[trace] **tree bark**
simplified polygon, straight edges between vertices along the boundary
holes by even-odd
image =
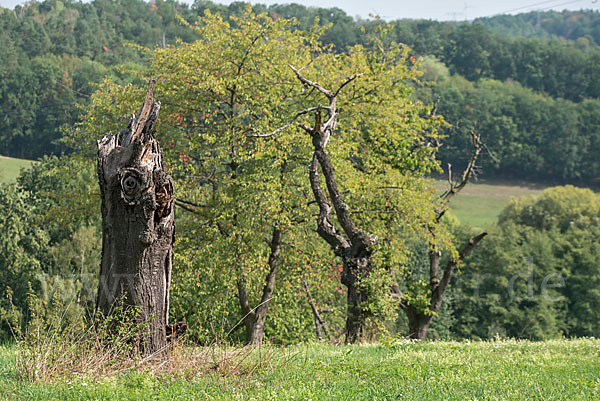
[[[366,320],[368,316],[368,300],[367,291],[364,285],[361,281],[369,277],[372,269],[371,260],[371,253],[369,249],[364,248],[362,254],[356,255],[354,251],[346,257],[342,257],[343,265],[343,269],[341,277],[341,281],[347,288],[347,316],[345,329],[346,335],[346,343],[354,343],[364,338],[365,334]]]
[[[341,276],[341,283],[347,287],[347,315],[345,333],[345,343],[354,343],[364,338],[366,322],[368,315],[368,295],[363,281],[370,276],[372,268],[371,260],[374,237],[364,232],[356,226],[350,215],[349,208],[343,199],[338,187],[334,169],[329,156],[324,148],[331,133],[335,127],[335,98],[331,104],[332,115],[326,126],[322,126],[318,111],[314,129],[307,130],[311,134],[314,148],[313,160],[310,169],[309,177],[314,196],[320,209],[319,216],[317,220],[317,232],[332,248],[334,253],[342,259],[343,269]],[[337,220],[342,229],[342,233],[331,223],[330,216],[332,209],[321,185],[319,174],[319,166],[323,174],[328,194],[331,199]]]
[[[425,340],[427,337],[428,330],[434,316],[432,315],[426,315],[425,313],[417,311],[415,307],[409,306],[404,308],[403,308],[408,320],[409,328],[409,332],[408,337],[412,339],[416,339]]]
[[[167,358],[167,332],[173,336],[173,327],[168,327],[169,297],[175,235],[173,199],[174,186],[172,178],[166,174],[162,151],[154,135],[155,126],[161,104],[153,99],[155,81],[151,80],[143,105],[137,117],[132,115],[127,128],[115,135],[108,134],[98,142],[98,176],[102,200],[102,259],[98,291],[97,310],[105,316],[113,315],[116,303],[123,302],[124,308],[136,308],[139,312],[139,323],[143,324],[143,331],[139,339],[139,352],[145,356],[154,355]]]
[[[320,210],[317,220],[317,232],[332,248],[335,255],[342,259],[343,268],[341,276],[341,283],[347,287],[347,315],[345,331],[345,343],[355,343],[363,338],[368,311],[368,296],[363,280],[368,278],[372,270],[371,257],[371,248],[374,243],[373,237],[365,234],[355,227],[349,215],[348,207],[341,198],[336,182],[333,168],[326,152],[321,149],[322,154],[320,160],[316,150],[310,170],[310,179],[312,190]],[[340,204],[335,209],[340,225],[345,226],[348,233],[347,237],[340,233],[330,221],[331,207],[321,186],[318,170],[320,164],[326,180],[329,192],[334,192],[337,196],[331,195],[332,199],[338,199]],[[323,159],[323,164],[319,162]]]

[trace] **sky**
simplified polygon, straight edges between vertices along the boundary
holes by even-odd
[[[251,3],[273,4],[280,3],[298,3],[302,5],[328,8],[337,7],[354,17],[368,18],[370,14],[377,15],[387,20],[406,18],[420,18],[440,20],[469,20],[478,17],[489,16],[508,13],[513,14],[537,10],[560,10],[567,9],[571,10],[588,9],[600,10],[600,0],[505,0],[501,1],[495,0],[344,0],[279,0],[275,1],[269,0],[250,0]],[[0,6],[13,9],[16,4],[22,4],[23,0],[0,0]],[[212,0],[217,3],[228,4],[233,0]],[[183,0],[190,3],[194,0]]]

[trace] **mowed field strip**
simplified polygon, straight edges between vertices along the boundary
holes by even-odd
[[[465,400],[515,401],[552,400],[598,400],[600,392],[600,341],[596,339],[556,340],[537,342],[523,340],[417,342],[399,339],[376,344],[340,347],[310,344],[283,347],[267,346],[250,349],[240,358],[220,362],[207,359],[205,372],[188,371],[183,367],[163,365],[161,372],[134,368],[123,371],[108,372],[102,377],[90,377],[80,373],[46,382],[33,383],[19,380],[16,367],[17,350],[14,346],[0,347],[0,400],[63,400],[68,401],[91,400],[233,400],[330,401],[335,400],[358,401],[410,400],[414,401]],[[183,353],[190,360],[202,355],[213,355],[204,348],[188,347]],[[239,366],[234,371],[222,370],[221,363]],[[218,347],[213,352],[220,355]]]
[[[526,196],[531,196],[540,194],[546,186],[536,184],[524,183],[516,183],[485,181],[478,181],[469,184],[463,188],[461,192],[452,199],[450,205],[450,211],[458,218],[460,222],[474,227],[485,228],[492,226],[497,220],[498,215],[511,199]],[[447,182],[442,180],[435,180],[435,187],[440,193],[447,188]]]
[[[22,168],[29,168],[34,161],[0,156],[0,183],[9,182],[15,182]]]

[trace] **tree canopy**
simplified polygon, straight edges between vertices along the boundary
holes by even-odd
[[[369,35],[386,25],[390,30],[387,40],[407,44],[412,50],[409,56],[434,58],[446,67],[452,83],[433,81],[435,95],[445,98],[440,106],[449,123],[468,131],[475,119],[488,120],[490,137],[483,138],[497,158],[486,162],[485,175],[508,178],[521,174],[530,179],[564,183],[576,180],[583,183],[596,177],[597,146],[593,146],[598,131],[595,116],[600,88],[597,71],[600,54],[594,26],[598,12],[549,12],[497,17],[467,23],[414,20],[399,20],[388,23],[381,20],[355,20],[339,9],[314,8],[297,5],[278,5],[266,6],[255,5],[256,13],[266,12],[272,18],[297,18],[295,30],[310,31],[317,17],[319,26],[330,28],[320,31],[320,42],[332,45],[335,52],[342,53],[357,43],[368,47]],[[142,0],[114,1],[98,0],[88,3],[48,0],[0,11],[0,31],[2,51],[7,61],[0,68],[0,150],[3,154],[15,157],[34,158],[73,151],[72,145],[63,138],[91,103],[91,95],[106,74],[116,83],[139,82],[137,73],[148,65],[149,58],[135,49],[135,45],[153,49],[182,41],[190,44],[202,33],[187,28],[178,18],[193,23],[208,10],[225,18],[243,15],[245,6],[237,1],[227,6],[199,0],[191,6],[170,0],[146,3]],[[461,154],[469,152],[465,132],[447,131],[451,135],[439,156],[443,163],[458,163]],[[509,104],[500,106],[489,100],[505,98],[509,93]],[[456,110],[473,111],[477,118],[456,115]],[[417,90],[427,97],[428,87]],[[554,164],[557,155],[567,159]],[[466,78],[473,86],[459,83]],[[556,153],[563,146],[569,151]],[[513,34],[506,36],[507,26]]]
[[[236,293],[241,312],[224,317],[232,320],[223,328],[232,327],[241,318],[247,326],[255,323],[243,318],[261,310],[260,305],[277,303],[278,291],[273,295],[275,274],[298,291],[306,280],[328,274],[329,270],[311,272],[339,254],[326,256],[326,244],[318,245],[312,232],[314,207],[308,171],[312,153],[310,139],[296,124],[312,123],[315,112],[323,110],[322,121],[331,118],[333,111],[320,93],[300,82],[292,66],[301,66],[303,73],[327,87],[344,89],[338,91],[339,124],[329,138],[328,151],[335,164],[339,187],[356,213],[356,221],[382,240],[372,245],[379,255],[373,279],[383,280],[406,255],[396,232],[422,232],[433,215],[429,206],[435,199],[424,180],[425,175],[437,167],[434,142],[442,120],[429,114],[431,109],[411,98],[411,84],[420,73],[406,46],[375,42],[371,50],[358,45],[343,53],[332,52],[318,42],[321,32],[317,24],[307,33],[297,29],[293,20],[273,19],[264,14],[256,15],[249,7],[241,17],[232,16],[227,20],[209,12],[193,27],[202,39],[148,51],[150,66],[141,76],[158,76],[157,97],[163,103],[159,125],[166,154],[176,161],[169,167],[178,187],[180,210],[188,212],[180,232],[184,256],[208,262],[190,267],[198,272],[198,281],[178,285],[208,286],[205,291],[215,291],[214,282],[223,282],[224,302],[229,303]],[[88,148],[106,129],[115,130],[125,119],[124,111],[142,89],[132,84],[122,86],[107,80],[94,95],[93,103],[75,138],[79,146]],[[380,283],[372,286],[374,304],[391,297]],[[355,74],[358,78],[344,85],[345,79]],[[188,288],[192,294],[202,290]]]
[[[238,2],[225,6],[198,0],[191,7],[172,1],[98,0],[88,3],[48,0],[0,11],[0,44],[7,61],[0,66],[0,152],[28,158],[76,150],[71,157],[45,157],[13,185],[0,184],[0,199],[8,234],[0,246],[0,274],[11,288],[15,305],[24,312],[29,286],[46,304],[59,295],[76,301],[79,312],[94,301],[93,283],[99,258],[98,191],[90,160],[99,138],[121,130],[137,107],[148,80],[157,77],[156,98],[162,102],[158,133],[176,189],[178,227],[171,309],[174,319],[187,318],[193,340],[291,343],[314,338],[315,325],[333,335],[343,333],[352,290],[363,294],[353,308],[366,318],[362,334],[409,332],[399,310],[402,301],[435,318],[431,328],[436,336],[479,338],[498,336],[536,338],[597,334],[598,198],[593,192],[572,187],[549,189],[539,198],[511,202],[478,250],[469,257],[462,252],[476,233],[439,213],[444,203],[426,178],[448,162],[458,171],[471,153],[470,132],[481,132],[483,176],[591,184],[598,178],[600,139],[597,61],[600,51],[590,38],[594,14],[579,18],[581,34],[543,27],[553,33],[506,36],[490,23],[446,23],[427,21],[354,20],[339,9],[306,8],[298,5],[248,6]],[[430,309],[441,266],[452,266],[453,280],[442,307]],[[349,286],[350,256],[370,259],[354,284]],[[3,287],[0,310],[5,317],[11,309]],[[438,255],[437,277],[431,270],[431,252]]]
[[[540,196],[514,200],[504,210],[499,219],[497,228],[490,233],[490,238],[482,244],[480,251],[469,259],[457,281],[458,289],[454,296],[455,317],[464,323],[456,326],[459,336],[487,338],[497,335],[502,336],[537,339],[542,339],[563,336],[588,336],[598,332],[597,306],[600,301],[598,290],[598,248],[600,208],[600,198],[590,190],[567,186],[546,189]]]

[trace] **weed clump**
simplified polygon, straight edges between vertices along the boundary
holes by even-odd
[[[168,359],[163,352],[141,358],[139,353],[148,324],[140,324],[140,310],[117,303],[114,313],[109,316],[103,316],[97,313],[90,317],[82,315],[75,319],[65,317],[73,315],[68,312],[71,305],[62,303],[60,296],[55,296],[50,307],[43,307],[33,291],[28,293],[28,321],[24,328],[15,322],[9,322],[17,345],[16,363],[15,368],[17,379],[22,381],[46,383],[75,378],[101,379],[106,377],[123,375],[133,371],[160,376],[191,380],[199,375],[214,374],[221,376],[243,376],[267,369],[272,369],[277,364],[274,347],[234,347],[224,344],[214,344],[200,347],[187,342],[185,338],[169,343]]]

